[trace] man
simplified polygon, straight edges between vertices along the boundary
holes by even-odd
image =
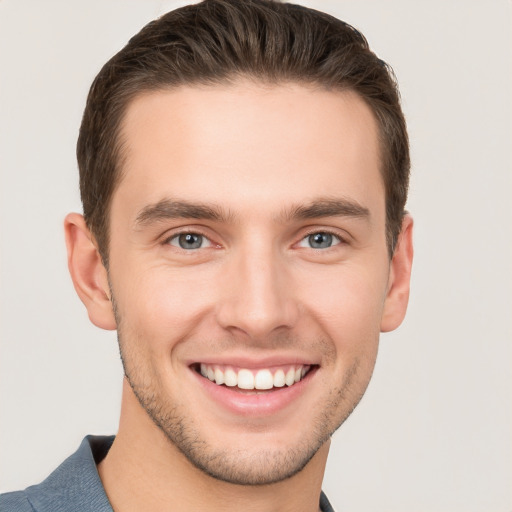
[[[177,10],[149,24],[103,67],[92,85],[82,123],[77,149],[84,216],[70,213],[65,222],[69,269],[77,292],[95,326],[117,330],[125,376],[119,430],[116,439],[90,436],[43,484],[1,497],[2,510],[145,510],[202,510],[324,511],[333,510],[320,490],[331,436],[359,402],[372,375],[380,332],[397,328],[406,313],[412,257],[412,219],[404,212],[409,170],[407,134],[394,81],[387,66],[370,51],[361,33],[337,19],[302,7],[263,0],[209,0]]]

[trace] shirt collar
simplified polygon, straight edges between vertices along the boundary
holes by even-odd
[[[96,464],[102,460],[110,448],[115,436],[87,436],[82,442],[78,450],[66,460],[40,484],[26,489],[26,494],[34,509],[40,512],[54,512],[76,510],[83,512],[113,512],[98,474]]]

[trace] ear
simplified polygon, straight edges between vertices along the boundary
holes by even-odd
[[[413,242],[412,238],[413,226],[413,220],[411,216],[406,214],[402,222],[402,226],[397,245],[394,252],[390,265],[390,269],[387,295],[385,300],[383,316],[381,322],[381,332],[387,332],[396,329],[402,322],[406,313],[409,296],[411,271],[413,256]]]
[[[87,309],[89,318],[93,324],[103,329],[112,330],[117,329],[110,294],[107,272],[103,264],[92,235],[88,228],[82,215],[75,213],[70,213],[65,218],[64,225],[68,259],[68,266],[75,289],[81,300]]]

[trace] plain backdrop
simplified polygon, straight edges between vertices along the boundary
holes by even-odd
[[[373,380],[361,404],[334,437],[323,488],[337,509],[354,512],[389,511],[510,512],[512,472],[511,193],[511,102],[512,80],[511,2],[507,0],[390,0],[302,1],[306,4],[340,17],[361,30],[379,56],[393,65],[400,83],[411,138],[413,169],[409,207],[415,219],[416,254],[409,314],[399,331],[383,336]],[[101,65],[149,20],[185,2],[149,0],[94,0],[80,1],[0,0],[0,209],[1,237],[0,488],[6,492],[38,482],[71,453],[86,433],[115,433],[118,420],[122,374],[114,332],[103,332],[91,325],[67,274],[62,222],[67,211],[80,211],[75,145],[88,87]]]

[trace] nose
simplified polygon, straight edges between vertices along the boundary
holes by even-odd
[[[243,333],[254,342],[266,342],[270,336],[278,331],[293,329],[299,317],[299,306],[294,295],[293,279],[289,267],[280,255],[270,248],[261,250],[248,250],[233,256],[223,276],[221,299],[217,306],[217,321],[225,329],[235,333]]]

